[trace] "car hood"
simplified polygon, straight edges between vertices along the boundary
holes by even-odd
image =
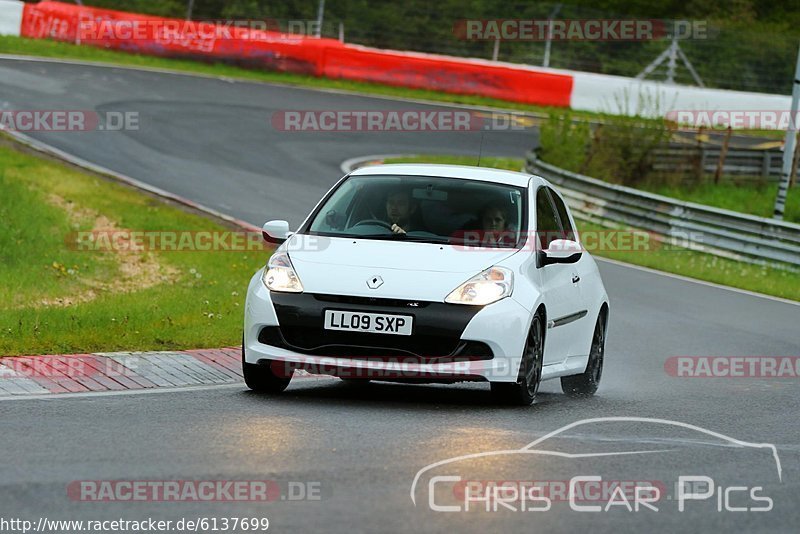
[[[305,235],[294,235],[285,245],[293,265],[306,292],[375,297],[441,301],[454,289],[469,278],[515,254],[517,249],[481,249],[425,243],[329,237]],[[367,281],[379,276],[383,282],[376,288],[369,288]]]

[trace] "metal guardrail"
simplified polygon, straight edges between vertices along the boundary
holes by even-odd
[[[544,178],[560,188],[571,209],[578,215],[588,219],[627,225],[663,236],[692,248],[757,263],[780,262],[800,266],[800,225],[682,201],[610,183],[568,171],[542,161],[531,151],[526,154],[526,171]]]
[[[716,170],[721,151],[721,147],[694,146],[672,143],[668,146],[653,149],[653,170],[662,171],[695,172],[699,170],[704,174],[714,174]],[[773,181],[777,180],[781,173],[783,152],[780,148],[756,149],[731,148],[726,155],[722,171],[723,175],[737,175],[768,178]]]

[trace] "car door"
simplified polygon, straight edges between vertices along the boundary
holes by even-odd
[[[587,284],[591,284],[588,265],[589,261],[588,253],[584,253],[576,263],[563,265],[569,271],[571,283],[574,289],[571,304],[572,311],[570,315],[571,322],[567,324],[560,324],[558,328],[567,327],[571,340],[567,356],[586,356],[593,331],[593,322],[588,312],[591,295]],[[560,226],[564,233],[562,238],[578,241],[577,233],[564,201],[556,191],[548,188],[559,222]]]
[[[575,270],[573,264],[551,264],[538,268],[538,274],[547,312],[547,331],[545,337],[544,365],[548,365],[562,362],[571,355],[573,341],[575,336],[574,315],[580,311],[579,292],[577,286],[573,281]],[[564,238],[564,230],[547,187],[542,186],[537,190],[535,202],[536,210],[536,232],[537,246],[547,249],[551,241]]]

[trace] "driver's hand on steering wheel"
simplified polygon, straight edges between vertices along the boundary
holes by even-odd
[[[396,224],[392,224],[391,229],[393,233],[398,234],[405,234],[406,232],[403,228]]]

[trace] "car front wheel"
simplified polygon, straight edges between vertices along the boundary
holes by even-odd
[[[242,348],[242,364],[244,381],[248,388],[256,392],[263,393],[279,393],[285,390],[289,383],[293,374],[293,370],[288,370],[284,371],[281,367],[281,363],[269,360],[262,360],[261,363],[255,364],[246,362],[244,356],[244,342]],[[276,373],[278,369],[281,371]]]
[[[542,372],[544,343],[542,318],[538,314],[533,320],[526,341],[517,381],[513,383],[499,382],[491,382],[492,393],[503,403],[526,406],[531,405],[534,401],[540,384]]]
[[[569,396],[574,397],[586,397],[594,395],[598,389],[603,370],[604,358],[605,332],[605,315],[601,313],[597,321],[593,335],[589,358],[586,369],[582,374],[570,376],[562,377],[561,380],[562,391]]]

